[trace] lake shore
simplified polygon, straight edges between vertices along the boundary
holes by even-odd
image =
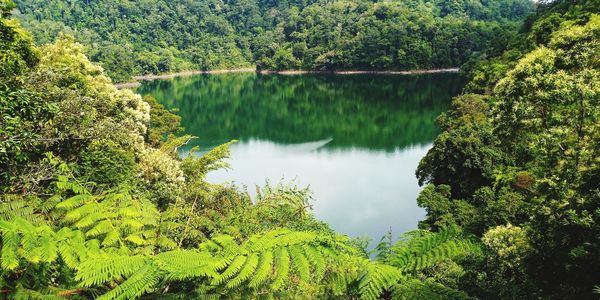
[[[416,70],[397,71],[389,70],[347,70],[329,71],[307,70],[292,70],[274,71],[266,70],[256,71],[257,73],[264,74],[296,75],[309,74],[330,74],[343,75],[366,74],[378,74],[401,75],[414,75],[423,74],[446,73],[455,73],[461,70],[458,68],[446,68],[444,69],[438,69]]]
[[[280,71],[262,70],[257,70],[253,68],[242,68],[238,69],[210,70],[206,71],[198,70],[178,72],[158,75],[152,74],[137,76],[133,77],[133,81],[129,82],[123,82],[114,84],[118,89],[127,88],[135,88],[141,85],[140,81],[147,81],[161,79],[168,79],[203,74],[245,73],[254,72],[260,74],[298,75],[309,74],[329,74],[344,75],[367,74],[409,75],[445,73],[456,73],[461,70],[458,68],[448,68],[438,69],[416,70],[398,71],[386,70],[348,70],[330,71],[308,70],[284,70]]]

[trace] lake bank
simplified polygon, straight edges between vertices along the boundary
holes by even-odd
[[[254,72],[260,74],[298,75],[311,74],[327,74],[346,75],[367,74],[402,75],[434,74],[439,73],[456,73],[460,71],[460,68],[445,68],[439,69],[417,70],[396,71],[388,70],[349,70],[329,71],[307,70],[285,70],[281,71],[259,70],[252,68],[242,68],[238,69],[212,70],[205,71],[199,70],[178,72],[158,75],[152,74],[137,76],[133,77],[133,81],[129,82],[114,83],[117,88],[135,88],[141,85],[140,81],[147,81],[161,79],[168,79],[203,74],[245,73]]]

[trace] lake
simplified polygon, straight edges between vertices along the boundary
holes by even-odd
[[[145,82],[136,90],[143,95],[152,95],[169,109],[177,109],[187,133],[199,137],[181,150],[185,152],[197,145],[203,152],[234,138],[240,141],[232,146],[231,170],[216,171],[209,174],[208,180],[215,183],[232,182],[239,186],[247,186],[250,193],[267,180],[274,184],[281,180],[309,187],[314,192],[313,213],[319,219],[325,221],[334,229],[350,236],[368,236],[377,242],[390,228],[395,236],[415,228],[426,212],[415,204],[420,189],[414,174],[420,160],[430,147],[438,132],[435,122],[436,116],[448,109],[452,98],[460,92],[466,81],[459,74],[392,75],[355,74],[351,75],[265,75],[250,73],[230,73],[226,74],[208,74]]]

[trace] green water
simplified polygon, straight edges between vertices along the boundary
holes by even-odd
[[[309,185],[315,199],[313,207],[316,217],[329,223],[334,229],[352,236],[370,236],[377,241],[390,227],[396,235],[414,229],[425,212],[416,205],[416,196],[420,190],[414,172],[421,157],[426,153],[438,131],[435,122],[436,117],[448,108],[451,98],[459,93],[464,85],[464,79],[456,74],[438,74],[409,76],[393,75],[260,75],[247,73],[237,74],[202,75],[146,82],[137,90],[144,95],[152,95],[167,107],[177,109],[187,133],[200,137],[181,151],[185,153],[190,147],[198,146],[205,151],[221,143],[234,139],[241,141],[232,146],[232,170],[209,173],[209,180],[213,182],[233,182],[240,186],[247,186],[251,195],[255,185],[266,182],[291,181],[302,186]]]

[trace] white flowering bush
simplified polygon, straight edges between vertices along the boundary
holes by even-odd
[[[526,232],[523,228],[509,224],[507,225],[497,226],[487,231],[482,238],[483,243],[488,249],[498,260],[501,264],[509,268],[515,268],[521,265],[523,260],[532,250],[529,239]]]
[[[111,83],[111,79],[105,75],[102,67],[94,64],[83,54],[83,46],[75,42],[71,36],[62,35],[57,38],[56,43],[40,47],[41,56],[39,65],[28,81],[28,85],[43,94],[51,102],[56,103],[61,113],[56,119],[54,125],[48,132],[49,138],[80,140],[95,140],[99,139],[112,140],[129,149],[142,150],[144,139],[150,119],[150,106],[138,95],[129,90],[119,90]]]
[[[146,148],[139,155],[139,175],[146,184],[151,184],[164,183],[168,185],[172,188],[178,188],[185,182],[185,178],[183,172],[180,167],[180,162],[173,158],[165,152],[158,149]]]

